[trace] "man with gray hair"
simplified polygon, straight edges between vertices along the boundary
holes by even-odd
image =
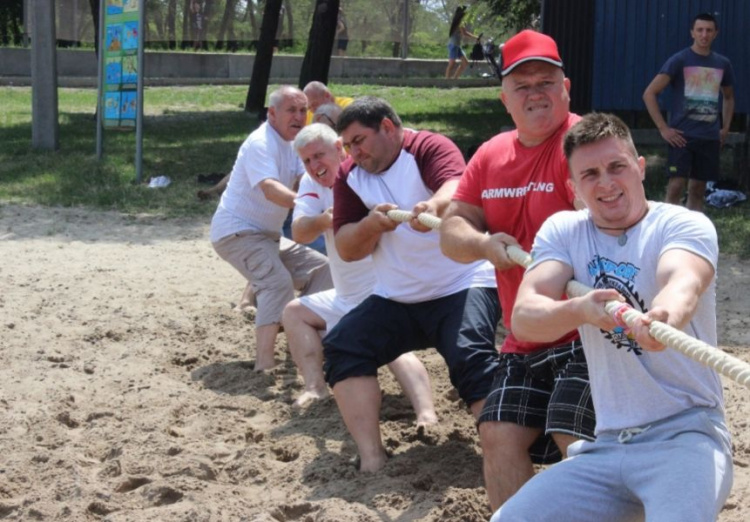
[[[327,103],[318,107],[313,114],[313,123],[321,123],[327,125],[335,130],[339,117],[343,109],[334,103]]]
[[[212,220],[210,238],[216,252],[241,273],[252,286],[257,304],[256,325],[256,372],[274,367],[274,348],[284,306],[295,297],[293,292],[312,293],[331,288],[332,283],[326,257],[313,250],[282,237],[280,232],[285,218],[294,204],[296,194],[293,188],[297,180],[304,172],[304,168],[294,151],[291,142],[303,127],[307,110],[307,101],[304,93],[295,87],[283,86],[270,93],[268,119],[249,135],[240,149],[227,186]]]
[[[310,124],[295,137],[294,147],[304,164],[307,172],[301,179],[293,216],[292,238],[301,243],[307,243],[324,234],[334,288],[313,294],[302,296],[287,305],[283,314],[283,322],[291,354],[305,382],[305,391],[295,400],[295,405],[302,407],[329,394],[323,375],[323,350],[321,334],[333,328],[343,316],[371,294],[375,281],[371,257],[347,263],[339,257],[334,242],[332,223],[333,199],[333,185],[341,163],[346,157],[342,144],[334,130],[323,124]],[[432,399],[428,373],[422,363],[412,352],[403,355],[388,365],[415,409],[417,427],[438,422]]]

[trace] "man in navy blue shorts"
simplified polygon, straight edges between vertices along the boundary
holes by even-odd
[[[707,181],[718,181],[720,149],[728,133],[734,110],[733,72],[731,64],[727,58],[711,50],[712,43],[718,34],[718,26],[715,18],[710,12],[695,16],[691,30],[693,45],[670,57],[643,93],[643,99],[652,119],[669,146],[668,169],[669,179],[666,194],[666,202],[679,205],[687,186],[687,209],[702,211]],[[672,86],[672,103],[668,125],[661,114],[656,96],[668,86]],[[720,93],[723,97],[723,107],[720,98]]]
[[[389,104],[379,98],[365,97],[356,100],[342,112],[336,127],[351,155],[342,165],[334,187],[333,223],[337,250],[344,261],[356,261],[371,254],[376,281],[372,294],[342,318],[324,339],[324,372],[346,425],[358,448],[361,472],[376,472],[385,465],[387,457],[380,434],[379,417],[381,394],[377,379],[377,369],[407,352],[434,346],[446,361],[451,382],[474,415],[478,417],[498,366],[498,355],[494,344],[499,308],[493,269],[488,262],[458,263],[441,255],[438,232],[421,224],[415,216],[425,213],[440,217],[449,203],[465,165],[462,155],[455,144],[442,135],[404,129],[398,116]],[[411,211],[414,217],[407,223],[394,222],[385,213],[396,208]]]

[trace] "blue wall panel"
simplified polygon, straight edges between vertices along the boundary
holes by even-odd
[[[719,34],[712,49],[731,59],[735,75],[736,113],[750,114],[750,0],[596,0],[594,17],[592,93],[592,108],[596,110],[646,110],[642,100],[643,91],[670,55],[692,44],[690,36],[690,23],[694,15],[703,12],[711,12],[718,18]],[[665,108],[669,92],[660,100]]]

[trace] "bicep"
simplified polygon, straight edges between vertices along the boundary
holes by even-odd
[[[734,99],[734,91],[733,86],[729,85],[730,86],[723,86],[722,89],[722,94],[725,101],[733,101]]]
[[[669,84],[671,80],[669,75],[662,73],[658,73],[647,87],[645,91],[646,94],[652,94],[657,95],[666,88]]]
[[[518,291],[517,302],[535,295],[540,295],[555,300],[559,300],[564,296],[567,283],[573,278],[573,271],[570,266],[560,261],[554,260],[549,260],[541,263],[526,271]]]
[[[266,193],[270,190],[278,190],[282,187],[286,188],[278,180],[271,178],[264,178],[258,182],[258,185],[263,192]]]
[[[676,248],[667,251],[660,257],[657,268],[657,280],[660,290],[672,282],[686,282],[690,281],[696,286],[695,290],[699,293],[703,293],[707,289],[714,277],[715,273],[714,267],[707,259],[696,254],[682,249]]]

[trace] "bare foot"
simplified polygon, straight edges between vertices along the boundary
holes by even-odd
[[[258,358],[255,363],[254,367],[254,371],[260,373],[268,371],[273,369],[276,365],[275,358],[268,361]]]
[[[303,408],[308,406],[317,401],[325,398],[329,396],[327,389],[322,391],[312,390],[306,390],[294,401],[293,406],[297,408]]]
[[[247,315],[250,319],[254,319],[257,313],[257,309],[254,305],[250,304],[246,304],[240,303],[233,308],[233,311]]]
[[[355,465],[360,472],[367,473],[374,473],[380,471],[385,465],[388,459],[388,454],[383,450],[380,454],[371,456],[365,459],[360,455],[357,456],[355,460]]]
[[[416,431],[414,437],[414,439],[428,445],[434,445],[438,444],[440,439],[438,431],[432,428],[433,426],[437,426],[439,422],[435,421],[436,422],[422,423],[418,422],[416,425]]]
[[[416,422],[417,428],[425,428],[433,425],[437,425],[439,421],[437,416],[434,411],[431,411],[418,415]]]

